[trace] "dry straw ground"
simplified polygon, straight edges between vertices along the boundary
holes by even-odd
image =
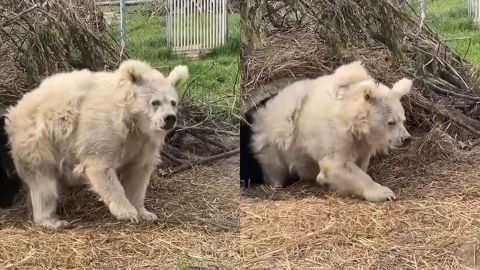
[[[118,222],[110,215],[106,206],[96,200],[94,193],[84,189],[79,189],[66,193],[61,202],[63,215],[68,221],[74,221],[72,228],[59,231],[52,231],[34,226],[27,217],[27,210],[24,204],[17,205],[14,209],[0,211],[0,269],[234,269],[239,260],[238,247],[239,243],[238,176],[238,160],[229,159],[212,166],[198,167],[170,178],[154,177],[147,194],[146,206],[159,216],[159,220],[155,222],[134,224]]]

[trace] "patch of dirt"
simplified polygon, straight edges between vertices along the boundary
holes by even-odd
[[[69,221],[73,221],[73,228],[56,231],[39,228],[28,219],[25,203],[21,204],[12,209],[0,211],[0,268],[23,269],[82,269],[190,269],[235,269],[239,259],[239,212],[238,157],[209,166],[199,166],[170,178],[162,178],[155,174],[147,193],[146,208],[156,213],[159,218],[157,222],[142,222],[138,224],[117,221],[109,214],[107,207],[97,200],[93,192],[83,189],[77,189],[67,193],[61,204],[61,215]]]

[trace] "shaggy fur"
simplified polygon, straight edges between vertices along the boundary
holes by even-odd
[[[374,182],[366,172],[371,157],[380,152],[386,152],[391,148],[399,147],[409,140],[410,135],[404,127],[405,115],[400,99],[410,91],[413,81],[406,79],[399,80],[391,89],[374,81],[360,62],[354,62],[340,67],[333,74],[315,79],[299,81],[288,86],[262,108],[258,109],[254,114],[252,145],[253,152],[261,165],[266,182],[273,186],[284,186],[289,177],[296,175],[302,179],[315,179],[320,184],[328,184],[339,191],[360,196],[370,201],[395,200],[395,194],[389,188]]]
[[[66,221],[57,219],[55,212],[60,186],[67,185],[89,184],[107,206],[112,214],[118,219],[135,221],[139,219],[152,220],[157,216],[144,208],[144,200],[147,187],[157,156],[167,134],[175,125],[178,97],[174,87],[179,81],[188,77],[187,66],[176,66],[167,78],[144,62],[129,60],[122,63],[115,72],[93,72],[86,70],[76,71],[54,75],[44,80],[38,88],[25,95],[15,107],[8,109],[6,129],[10,140],[12,156],[19,175],[28,186],[33,212],[33,218],[36,223],[45,227],[56,228],[68,225]]]
[[[263,182],[263,175],[261,167],[257,160],[254,157],[253,152],[251,148],[251,139],[253,134],[251,126],[253,123],[253,115],[255,111],[259,108],[263,108],[267,102],[276,96],[275,94],[262,100],[254,107],[245,113],[245,119],[242,119],[240,126],[240,187],[247,187],[252,184],[259,184]]]
[[[0,108],[0,208],[6,208],[11,206],[16,195],[19,191],[21,186],[21,182],[15,170],[14,164],[12,159],[9,153],[10,151],[8,144],[8,139],[7,135],[5,131],[5,123],[6,119],[4,115],[5,111],[3,108]]]

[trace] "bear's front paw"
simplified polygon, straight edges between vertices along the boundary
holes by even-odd
[[[131,204],[119,205],[112,203],[109,207],[111,213],[119,220],[128,220],[132,222],[138,222],[138,212]]]
[[[316,180],[317,184],[322,185],[320,186],[329,184],[328,179],[327,180],[326,175],[322,172],[324,171],[319,171],[321,172],[317,175]]]
[[[66,221],[57,219],[56,218],[50,217],[51,218],[46,218],[42,220],[38,221],[36,221],[37,224],[43,227],[51,229],[59,229],[64,228],[70,226],[70,223]]]
[[[154,221],[152,220],[157,220],[158,218],[155,213],[150,212],[145,209],[141,210],[139,210],[139,215],[143,220]]]
[[[373,202],[380,202],[388,200],[393,200],[397,199],[395,194],[392,190],[385,186],[381,185],[377,183],[372,184],[374,185],[370,185],[366,187],[363,193],[363,197],[367,200]]]

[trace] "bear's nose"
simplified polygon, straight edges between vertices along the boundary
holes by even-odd
[[[402,138],[402,142],[403,144],[407,144],[410,143],[411,139],[411,136],[407,136]]]
[[[172,114],[168,115],[167,114],[164,118],[165,126],[166,129],[172,129],[176,122],[176,116]]]

